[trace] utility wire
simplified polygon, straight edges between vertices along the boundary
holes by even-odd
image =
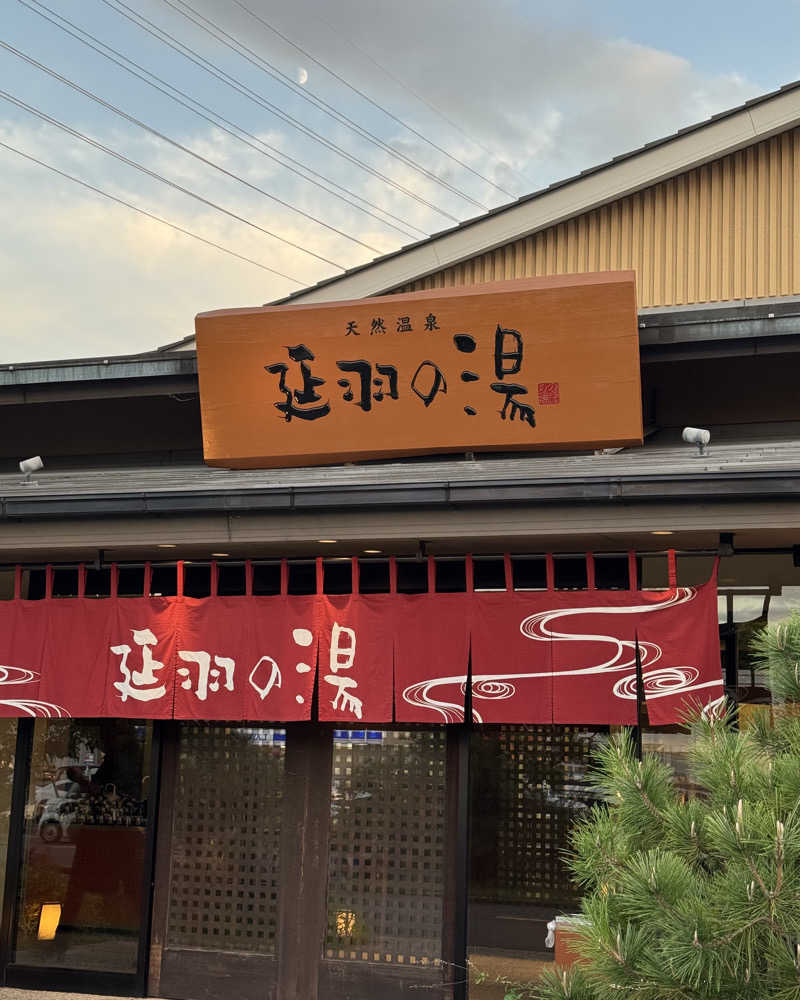
[[[306,283],[252,259],[173,223],[68,173],[13,146],[0,140],[0,147],[12,152],[29,161],[42,167],[111,201],[128,208],[150,219],[168,227],[182,234],[197,240],[204,244],[298,285],[302,286]]]
[[[171,0],[161,0],[164,4],[191,22],[291,92],[327,115],[339,124],[344,124],[362,138],[372,143],[445,189],[481,209],[488,210],[488,206],[473,197],[460,188],[439,176],[358,123],[313,92],[299,85],[288,76],[215,22],[196,11],[186,0],[178,0],[179,6]],[[439,151],[448,155],[444,149]]]
[[[368,60],[384,75],[388,76],[400,87],[405,90],[438,116],[466,139],[475,145],[501,165],[509,169],[525,186],[526,191],[534,183],[531,179],[513,167],[510,163],[502,159],[482,142],[466,132],[463,128],[436,105],[384,65],[379,63],[370,53],[361,47],[349,36],[344,34],[333,24],[316,11],[314,15],[318,20],[343,39],[357,52]],[[267,25],[280,37],[308,57],[313,62],[340,79],[333,71],[297,45],[271,25]],[[346,81],[341,81],[358,93],[362,93]],[[232,1],[242,6],[238,0]]]
[[[0,89],[1,98],[46,122],[79,139],[143,173],[217,211],[320,261],[344,271],[347,267],[287,239],[237,214],[133,160],[73,128],[43,111]]]
[[[78,84],[29,56],[0,39],[0,47],[105,108],[186,154],[268,198],[332,232],[377,254],[381,253],[379,249],[358,239],[272,194],[219,164],[189,148],[82,87]]]
[[[421,204],[456,223],[461,222],[457,217],[421,196],[337,145],[265,99],[241,81],[229,74],[171,35],[134,11],[126,4],[118,0],[119,6],[110,0],[99,0],[105,5],[219,80],[305,135]],[[119,7],[126,7],[127,13]]]
[[[395,122],[478,178],[512,199],[514,194],[490,179],[407,123],[346,79],[328,65],[322,62],[301,46],[292,40],[241,0],[232,0],[233,3],[313,63],[321,68],[331,76]],[[469,140],[480,146],[473,138]],[[398,79],[391,74],[393,79]],[[187,3],[182,5],[188,7]]]
[[[272,161],[348,205],[366,214],[407,237],[415,238],[413,231],[422,236],[428,236],[427,232],[402,219],[311,168],[226,118],[94,36],[37,0],[17,0],[22,6],[165,96]],[[339,190],[388,217],[384,218],[337,192]],[[395,225],[387,219],[392,219],[402,226]],[[327,184],[338,190],[331,190]],[[312,178],[319,178],[322,183]]]

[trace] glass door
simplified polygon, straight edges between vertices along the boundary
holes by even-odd
[[[19,847],[20,861],[7,976],[8,984],[25,986],[48,985],[109,992],[143,993],[149,900],[151,764],[153,757],[153,722],[135,720],[37,719],[33,725],[29,771]]]
[[[549,922],[579,910],[579,891],[571,880],[565,857],[572,825],[591,808],[595,797],[586,778],[593,749],[608,739],[608,729],[579,726],[500,726],[477,727],[471,734],[469,909],[469,956],[471,971],[470,1000],[501,1000],[512,992],[505,984],[535,981],[555,957],[547,942]]]
[[[327,882],[327,930],[320,969],[319,1000],[382,998],[388,1000],[416,990],[420,995],[447,996],[450,990],[443,985],[452,971],[443,967],[444,952],[443,927],[448,868],[447,735],[444,727],[402,731],[398,729],[335,731],[333,744]]]

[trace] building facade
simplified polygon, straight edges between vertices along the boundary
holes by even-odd
[[[800,607],[800,407],[798,393],[800,263],[798,214],[800,91],[795,86],[293,297],[294,302],[339,300],[542,275],[634,269],[637,283],[645,446],[569,453],[454,455],[308,468],[233,471],[204,465],[195,351],[192,339],[146,355],[0,367],[0,403],[8,432],[0,443],[0,595],[37,621],[60,601],[232,597],[385,595],[670,590],[670,548],[680,587],[704,584],[719,557],[717,622],[726,691],[743,704],[768,704],[769,694],[747,655],[750,632]],[[544,944],[548,920],[579,905],[563,859],[570,823],[593,803],[587,770],[592,748],[607,738],[613,722],[504,724],[422,722],[320,722],[318,691],[308,722],[47,717],[21,709],[0,720],[4,881],[0,954],[6,984],[201,1000],[230,996],[303,1000],[400,996],[415,987],[452,1000],[502,997],[496,978],[529,979],[553,957]],[[636,729],[643,748],[659,751],[685,775],[684,738],[678,726],[653,727],[642,704]],[[684,425],[711,430],[707,454],[680,440]],[[15,463],[39,453],[47,467],[26,482]]]

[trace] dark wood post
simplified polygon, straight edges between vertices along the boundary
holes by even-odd
[[[468,725],[448,727],[447,767],[447,842],[450,846],[446,860],[442,942],[445,981],[453,991],[444,995],[451,996],[453,1000],[465,1000],[468,988],[467,932],[469,856],[469,771],[470,729]]]
[[[160,996],[162,958],[166,940],[169,899],[171,884],[171,845],[178,761],[178,723],[170,721],[156,724],[160,726],[161,752],[157,815],[150,822],[156,822],[155,856],[153,862],[153,889],[149,957],[147,973],[147,991],[149,996]]]
[[[25,815],[34,733],[34,719],[20,719],[18,723],[14,764],[5,877],[5,886],[2,904],[2,923],[0,929],[0,960],[2,964],[2,983],[6,986],[6,968],[13,958],[15,947],[16,921],[20,878],[25,858]]]
[[[301,723],[287,726],[283,819],[281,853],[278,1000],[317,1000],[320,962],[327,922],[326,912],[328,848],[333,741],[330,728]]]

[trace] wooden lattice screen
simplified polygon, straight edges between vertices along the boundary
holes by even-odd
[[[606,731],[575,726],[502,726],[472,733],[472,861],[471,898],[508,903],[526,903],[553,908],[553,913],[574,908],[579,898],[571,881],[563,857],[573,819],[583,815],[594,799],[586,781],[591,748],[606,737]]]
[[[441,956],[442,914],[445,862],[445,838],[446,736],[442,728],[402,732],[393,731],[339,734],[334,743],[328,885],[328,927],[325,956],[330,959],[428,966],[439,963]]]
[[[276,950],[281,813],[284,766],[283,733],[264,727],[232,727],[214,724],[183,724],[181,728],[172,845],[172,859],[167,947],[273,955]]]

